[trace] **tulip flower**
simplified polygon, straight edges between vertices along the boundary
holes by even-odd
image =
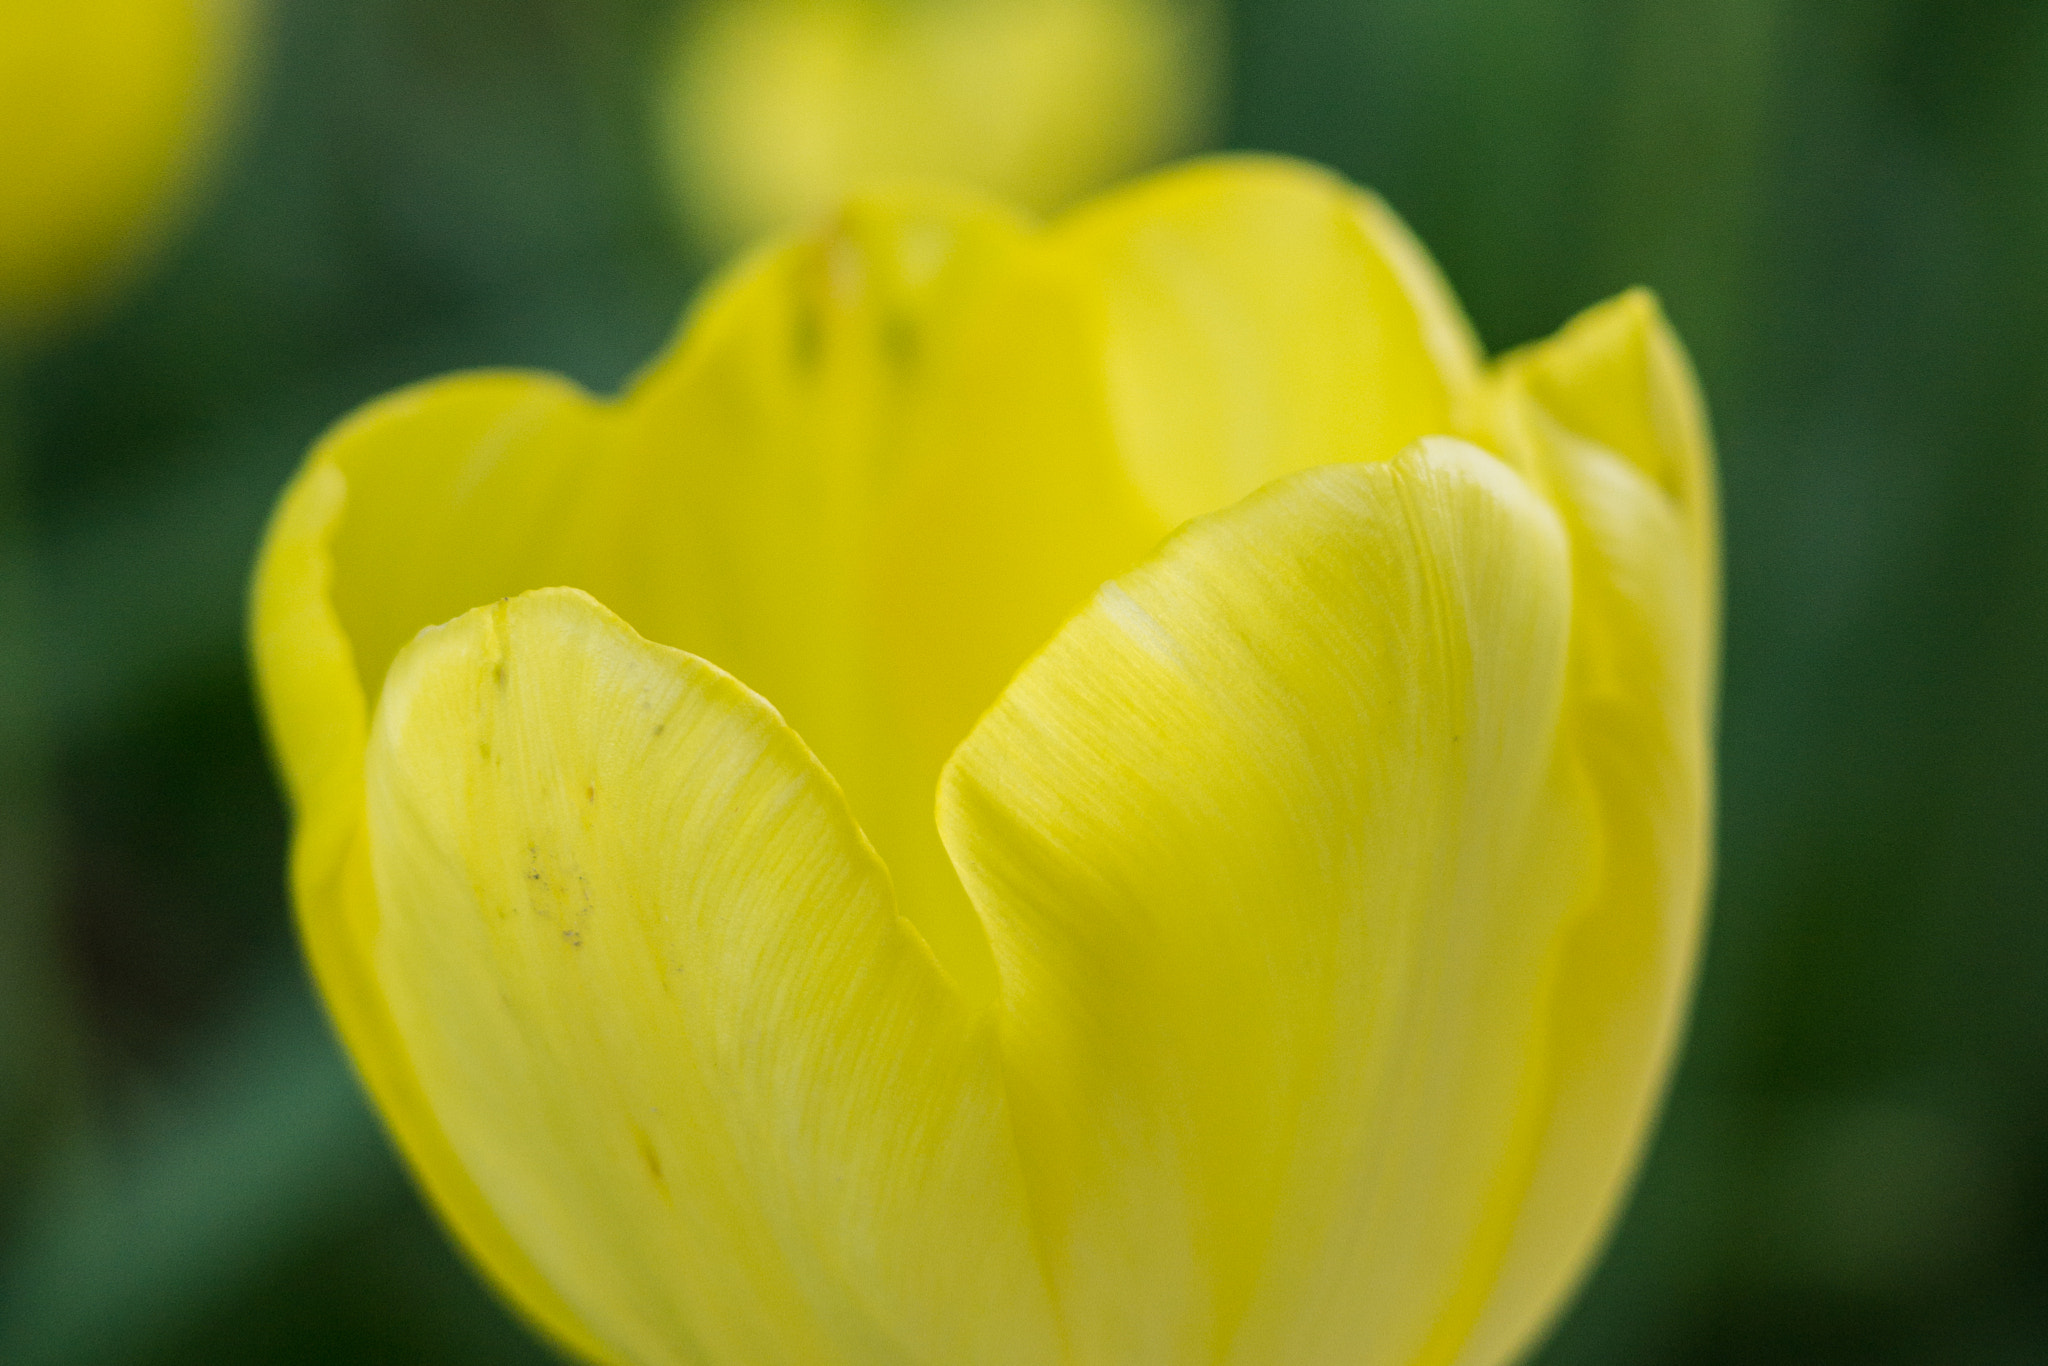
[[[969,185],[1037,211],[1056,209],[1118,177],[1194,146],[1206,130],[1219,93],[1221,64],[1210,0],[708,0],[685,11],[659,92],[660,141],[682,214],[705,241],[726,245],[826,213],[853,186],[900,178]]]
[[[0,0],[0,186],[0,332],[30,325],[84,293],[153,238],[184,190],[218,127],[246,30],[250,5],[238,0]]]
[[[326,436],[281,501],[255,579],[252,632],[262,695],[296,816],[291,875],[307,950],[342,1037],[424,1189],[477,1262],[516,1305],[571,1352],[600,1363],[1506,1363],[1532,1342],[1590,1260],[1629,1180],[1671,1060],[1700,937],[1718,581],[1707,427],[1684,354],[1648,295],[1629,293],[1490,365],[1426,255],[1379,201],[1305,165],[1238,158],[1188,165],[1110,195],[1040,229],[983,202],[908,192],[856,199],[825,226],[752,255],[709,290],[672,348],[615,401],[533,373],[456,375],[374,402]]]

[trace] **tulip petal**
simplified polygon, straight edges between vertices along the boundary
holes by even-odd
[[[1716,531],[1716,502],[1712,479],[1712,449],[1705,409],[1689,359],[1652,293],[1637,288],[1587,310],[1550,338],[1509,355],[1499,365],[1500,374],[1524,389],[1562,427],[1621,456],[1662,489],[1694,531]]]
[[[770,707],[727,675],[690,655],[645,641],[584,593],[558,588],[503,601],[424,634],[395,661],[373,727],[367,759],[368,824],[381,922],[373,968],[441,1129],[493,1211],[610,1353],[636,1363],[1034,1362],[1057,1356],[1051,1317],[1032,1251],[991,1025],[964,1006],[914,931],[894,914],[887,876],[827,775]]]
[[[302,942],[330,1015],[359,1075],[410,1168],[462,1245],[523,1315],[578,1359],[615,1363],[506,1230],[451,1149],[420,1086],[369,962],[380,919],[363,828],[363,761],[368,715],[351,644],[334,604],[332,546],[348,501],[344,456],[354,436],[377,436],[388,419],[403,430],[418,412],[400,399],[372,410],[330,439],[286,491],[266,537],[252,592],[252,652],[274,744],[295,814],[290,877]],[[518,407],[532,392],[516,382],[466,392],[483,429],[494,411]]]
[[[1473,1323],[1512,1230],[1551,1084],[1546,1036],[1556,958],[1595,857],[1590,794],[1561,751],[1572,604],[1565,538],[1554,512],[1505,464],[1463,443],[1438,438],[1388,463],[1324,467],[1287,478],[1225,513],[1191,523],[1154,560],[1110,585],[1024,670],[958,752],[941,781],[941,831],[989,928],[1003,981],[1002,1037],[1039,1238],[1075,1362],[1403,1363],[1449,1359]]]
[[[564,581],[605,587],[622,572],[621,556],[603,522],[610,509],[590,478],[614,459],[616,418],[610,409],[567,381],[543,373],[483,372],[423,384],[381,400],[349,418],[322,442],[313,461],[341,475],[341,490],[327,549],[331,567],[325,586],[346,636],[364,697],[372,710],[393,657],[419,630],[497,598]]]
[[[579,579],[647,635],[716,661],[773,700],[839,783],[895,879],[903,907],[962,986],[984,998],[994,989],[984,938],[934,831],[930,808],[940,766],[1017,668],[1104,579],[1142,559],[1166,528],[1144,509],[1117,462],[1098,370],[1086,347],[1079,298],[1041,242],[1012,216],[972,201],[903,193],[853,202],[822,230],[758,260],[701,307],[678,351],[649,372],[625,403],[633,434],[619,480],[618,523],[640,560],[614,596]]]
[[[1490,415],[1505,457],[1542,463],[1549,431],[1561,430],[1615,455],[1647,480],[1676,519],[1678,539],[1665,548],[1684,566],[1692,602],[1674,621],[1693,637],[1694,651],[1674,663],[1673,678],[1711,691],[1710,663],[1719,648],[1720,527],[1712,441],[1705,403],[1687,353],[1651,291],[1636,288],[1586,310],[1553,336],[1501,359],[1476,410]],[[1531,427],[1526,414],[1541,412],[1540,430]],[[1702,697],[1689,703],[1696,712],[1706,705]]]
[[[1718,535],[1707,425],[1689,364],[1651,296],[1637,291],[1590,310],[1552,338],[1505,359],[1492,385],[1497,438],[1544,477],[1572,535],[1575,591],[1568,744],[1593,794],[1603,835],[1598,876],[1560,961],[1551,1033],[1557,1081],[1524,1208],[1487,1310],[1462,1361],[1478,1364],[1506,1360],[1553,1316],[1586,1268],[1615,1215],[1637,1162],[1681,1033],[1703,922],[1711,802],[1712,654],[1717,633]]]
[[[1118,435],[1135,477],[1169,525],[1228,506],[1273,478],[1326,463],[1387,460],[1423,435],[1453,431],[1459,405],[1479,378],[1479,354],[1470,326],[1424,250],[1380,200],[1315,167],[1274,158],[1237,157],[1195,163],[1095,200],[1056,226],[1053,236],[1100,294]]]

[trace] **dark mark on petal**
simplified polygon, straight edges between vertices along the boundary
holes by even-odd
[[[631,1125],[637,1149],[651,1179],[662,1191],[665,1196],[669,1193],[662,1164],[659,1155],[646,1132],[636,1123]]]
[[[922,337],[918,325],[908,317],[892,311],[883,315],[879,329],[879,338],[884,356],[898,370],[914,369],[920,357]]]
[[[809,297],[799,295],[793,311],[791,335],[791,363],[797,372],[806,373],[816,369],[821,362],[823,350],[823,327],[816,301]]]

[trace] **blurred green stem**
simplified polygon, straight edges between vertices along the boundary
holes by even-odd
[[[309,1243],[341,1235],[401,1205],[404,1190],[381,1137],[319,1014],[295,976],[261,983],[223,1028],[192,1050],[173,1090],[131,1112],[133,1140],[113,1150],[92,1133],[77,1136],[25,1206],[12,1254],[0,1266],[0,1361],[10,1366],[79,1366],[144,1360],[238,1299]]]
[[[47,697],[48,591],[45,557],[28,504],[29,459],[22,366],[0,338],[0,1229],[11,1223],[50,1131],[76,1103],[76,1034],[64,978],[54,903],[53,815],[50,796],[53,743]]]

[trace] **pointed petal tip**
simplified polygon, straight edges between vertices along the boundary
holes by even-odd
[[[1657,291],[1646,285],[1635,285],[1579,311],[1542,346],[1593,353],[1615,353],[1638,351],[1646,355],[1664,353],[1686,358],[1686,352]]]
[[[1692,360],[1654,291],[1638,285],[1582,311],[1551,336],[1508,353],[1492,369],[1498,394],[1510,404],[1533,402],[1548,418],[1577,435],[1606,447],[1655,480],[1710,540],[1715,519],[1714,455],[1709,417]]]

